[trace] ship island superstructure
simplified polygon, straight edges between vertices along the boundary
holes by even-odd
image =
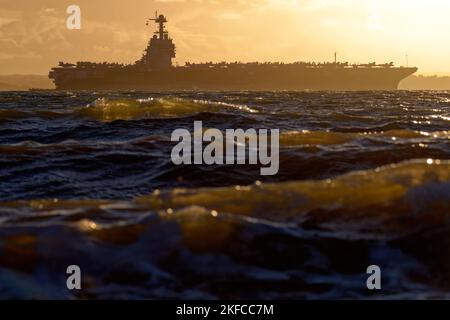
[[[337,61],[324,63],[306,62],[283,63],[261,62],[244,63],[238,62],[229,63],[225,62],[215,63],[187,63],[182,66],[174,66],[172,60],[176,55],[176,48],[166,29],[167,18],[163,15],[156,14],[154,18],[148,20],[147,25],[152,21],[158,24],[158,29],[150,39],[141,59],[132,64],[79,62],[75,64],[60,62],[58,67],[52,68],[48,77],[53,80],[57,90],[240,90],[255,90],[259,91],[270,90],[396,90],[401,80],[416,72],[418,68],[412,67],[395,67],[393,63],[378,64],[374,63],[362,64],[351,64]]]

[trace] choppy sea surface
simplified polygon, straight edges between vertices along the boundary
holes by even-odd
[[[210,299],[220,298],[291,299],[373,298],[450,298],[450,92],[398,91],[394,92],[220,92],[216,93],[196,92],[152,93],[142,92],[0,92],[0,298],[106,298],[129,299],[153,298]],[[172,131],[178,128],[193,130],[194,120],[201,120],[205,128],[280,129],[280,170],[276,176],[261,176],[259,165],[172,165],[170,155],[175,143],[170,141]],[[69,291],[66,287],[66,267],[78,264],[82,271],[82,291]],[[366,289],[366,268],[378,264],[382,273],[382,290],[373,292]]]

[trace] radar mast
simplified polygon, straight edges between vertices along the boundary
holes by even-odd
[[[175,58],[175,46],[169,36],[168,32],[165,28],[165,23],[169,22],[164,15],[156,13],[154,18],[147,19],[146,25],[149,25],[151,21],[155,22],[158,26],[158,30],[154,34],[154,35],[150,40],[148,45],[144,52],[142,59],[137,62],[137,65],[145,66],[147,68],[156,69],[167,68],[172,66],[172,58]]]

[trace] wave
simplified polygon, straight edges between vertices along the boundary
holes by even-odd
[[[8,109],[0,110],[0,121],[14,120],[31,118],[56,119],[64,117],[87,118],[104,122],[109,122],[119,120],[133,120],[148,119],[173,118],[190,116],[198,113],[207,112],[213,113],[228,112],[258,113],[258,111],[245,105],[194,99],[172,98],[122,99],[103,98],[98,99],[84,107],[79,108],[62,112],[43,109],[30,109],[26,110]]]
[[[383,291],[377,296],[441,297],[450,292],[449,264],[445,254],[449,243],[450,175],[448,116],[448,94],[423,92],[324,93],[214,93],[78,92],[76,96],[69,93],[18,93],[17,97],[3,99],[0,116],[0,298],[175,298],[272,299],[374,297],[365,287],[364,273],[368,265],[377,264],[383,271]],[[176,128],[190,126],[195,119],[204,121],[204,128],[280,128],[280,172],[276,177],[259,177],[259,166],[174,166],[170,161],[170,133]],[[61,278],[67,265],[79,264],[83,272],[83,290],[82,294],[67,291]]]
[[[375,169],[350,173],[333,179],[271,183],[256,182],[252,185],[216,188],[155,190],[152,194],[131,200],[71,200],[43,199],[0,203],[0,236],[3,244],[0,259],[1,297],[61,298],[60,279],[49,276],[76,261],[89,281],[83,284],[84,292],[92,298],[132,297],[137,298],[226,298],[237,297],[258,298],[340,298],[343,290],[354,297],[369,297],[360,274],[373,262],[383,267],[383,296],[403,294],[414,298],[420,293],[442,297],[450,286],[447,257],[435,253],[445,251],[448,240],[448,214],[450,210],[450,161],[428,160],[404,162]],[[16,286],[30,288],[42,283],[35,277],[45,277],[53,285],[45,290],[19,290]],[[428,278],[430,267],[439,282]],[[400,273],[404,280],[402,286],[397,286]],[[64,298],[73,298],[66,290]],[[193,288],[193,281],[202,285]]]
[[[101,149],[112,149],[118,146],[121,147],[133,146],[137,147],[155,142],[170,142],[170,137],[167,137],[159,135],[153,135],[127,140],[98,141],[94,140],[76,140],[72,139],[59,142],[45,144],[30,140],[19,142],[21,143],[7,144],[0,144],[0,154],[18,154],[22,153],[33,154],[37,154],[49,152],[71,151],[86,152],[90,152]]]
[[[10,217],[32,214],[68,210],[87,211],[93,209],[102,211],[105,205],[109,208],[120,205],[134,212],[146,212],[150,210],[165,213],[173,213],[193,206],[209,212],[267,219],[273,221],[286,222],[309,213],[339,212],[339,216],[326,215],[322,217],[332,220],[339,217],[354,218],[360,216],[388,216],[397,217],[403,214],[429,213],[433,216],[449,214],[450,210],[450,161],[425,159],[404,162],[369,170],[352,172],[333,179],[270,183],[255,182],[253,185],[215,188],[156,190],[151,195],[139,197],[130,202],[99,200],[73,200],[69,201],[43,200],[8,202],[0,203],[3,212],[14,209],[15,214]],[[376,211],[381,207],[385,208],[381,211]]]
[[[307,130],[286,132],[281,134],[280,139],[280,144],[284,146],[311,145],[325,145],[344,144],[352,141],[369,138],[369,139],[380,138],[390,140],[393,142],[403,139],[405,140],[412,139],[422,140],[427,139],[450,139],[450,131],[441,131],[433,132],[417,131],[405,129],[397,129],[399,130],[375,131],[351,132],[323,131],[311,131]]]
[[[179,98],[160,98],[138,99],[118,99],[118,100],[103,98],[99,98],[85,108],[75,111],[75,115],[92,118],[101,121],[130,120],[166,118],[172,118],[189,116],[197,113],[206,112],[214,113],[235,110],[251,113],[256,113],[257,111],[244,105],[238,105],[221,102],[214,102],[206,100],[191,100]]]
[[[286,147],[328,145],[336,145],[348,143],[364,139],[382,139],[391,143],[395,143],[403,141],[421,142],[432,141],[436,141],[436,139],[450,139],[450,131],[440,131],[432,132],[418,131],[402,129],[403,130],[374,131],[376,132],[345,132],[323,131],[312,131],[308,130],[281,132],[280,137],[280,147]],[[153,142],[170,142],[170,136],[154,135],[128,140],[102,141],[80,140],[66,140],[59,142],[47,144],[39,143],[31,140],[13,144],[0,144],[0,153],[7,153],[12,154],[26,152],[41,152],[88,148],[93,150],[102,147],[121,145],[137,146],[144,143]],[[204,132],[208,128],[203,128]]]
[[[435,214],[448,214],[450,210],[450,161],[428,160],[420,160],[408,161],[371,170],[353,172],[333,179],[275,183],[269,183],[265,184],[258,182],[250,186],[241,186],[221,188],[189,189],[179,189],[162,192],[158,191],[151,195],[136,199],[136,203],[147,205],[153,209],[164,210],[175,210],[195,205],[219,212],[229,213],[246,216],[267,218],[276,221],[286,221],[294,217],[319,210],[332,211],[339,210],[340,216],[360,210],[359,215],[369,212],[376,215],[383,214],[374,212],[370,208],[374,206],[383,206],[395,203],[407,206],[398,210],[411,213],[422,210]],[[446,196],[438,198],[432,194],[433,188],[442,183],[442,191],[446,191]],[[411,194],[421,195],[425,197],[408,198]],[[390,214],[401,214],[391,210]],[[336,218],[330,215],[329,219]]]
[[[41,109],[31,109],[26,111],[11,109],[4,109],[0,111],[0,123],[10,121],[15,121],[25,119],[39,118],[40,119],[50,120],[69,117],[73,114],[70,112],[61,112],[49,110]]]
[[[0,109],[0,121],[10,119],[17,119],[30,117],[30,113],[23,111],[11,109]]]

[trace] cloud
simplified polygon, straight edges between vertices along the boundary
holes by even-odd
[[[76,61],[86,59],[98,61],[102,61],[109,55],[122,62],[131,62],[137,60],[141,51],[145,45],[145,29],[140,32],[130,32],[120,24],[101,21],[87,17],[83,17],[83,28],[79,31],[71,31],[66,29],[65,24],[67,17],[65,7],[53,8],[46,7],[34,12],[23,10],[0,10],[1,17],[0,22],[0,70],[4,73],[28,73],[32,72],[45,73],[60,60]],[[27,70],[15,71],[26,66]],[[136,46],[137,42],[141,45]]]
[[[236,12],[232,12],[228,11],[228,12],[219,13],[216,17],[219,19],[230,20],[238,20],[242,18],[242,16],[241,14]]]
[[[79,60],[133,62],[140,57],[155,26],[145,27],[145,20],[153,15],[156,10],[168,16],[168,30],[177,47],[177,62],[182,63],[189,61],[257,61],[330,60],[336,50],[343,59],[353,62],[382,61],[404,62],[404,52],[409,52],[411,57],[417,57],[415,63],[428,70],[433,66],[450,69],[450,64],[446,63],[450,48],[445,39],[450,23],[447,16],[450,8],[450,0],[431,0],[426,4],[421,0],[194,0],[136,0],[130,1],[90,0],[63,1],[59,0],[0,0],[0,73],[45,73],[60,60],[75,62]],[[65,26],[67,4],[77,3],[82,9],[82,30],[68,31]]]

